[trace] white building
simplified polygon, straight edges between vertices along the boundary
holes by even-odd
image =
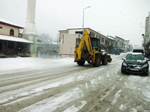
[[[123,38],[116,36],[115,39],[117,43],[117,47],[121,50],[119,51],[124,51],[125,49],[125,45],[124,41],[125,41]]]
[[[125,46],[125,50],[128,51],[130,51],[129,44],[130,41],[129,40],[125,40],[124,42]]]
[[[150,26],[149,28],[150,22],[150,18],[149,20],[150,16],[150,12],[147,18],[146,16],[145,25],[145,34],[143,38],[144,40],[144,45],[145,45],[149,42],[150,38],[149,36],[150,34]]]

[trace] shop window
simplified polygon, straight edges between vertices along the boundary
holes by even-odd
[[[9,49],[13,49],[14,47],[14,42],[8,42],[8,47]]]
[[[23,51],[24,49],[23,43],[18,43],[18,51]]]
[[[14,30],[12,28],[10,31],[10,36],[14,36]]]

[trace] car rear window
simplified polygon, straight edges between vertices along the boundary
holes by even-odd
[[[133,52],[144,53],[144,51],[142,50],[133,50]]]

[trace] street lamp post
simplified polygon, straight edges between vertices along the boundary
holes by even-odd
[[[90,8],[90,6],[86,7],[83,9],[83,26],[82,24],[83,29],[83,33],[84,33],[84,10],[88,8]],[[83,34],[83,35],[84,35],[85,34]]]

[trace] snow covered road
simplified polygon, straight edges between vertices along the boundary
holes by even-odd
[[[120,55],[112,55],[113,61],[106,66],[102,65],[99,67],[92,67],[87,64],[82,67],[73,62],[73,58],[69,58],[61,59],[58,58],[54,59],[30,58],[12,58],[0,59],[0,112],[78,112],[118,112],[122,111],[127,112],[150,112],[150,77],[143,77],[130,74],[131,75],[125,75],[120,72],[121,65],[122,61],[121,58],[125,57],[126,54],[122,54]]]

